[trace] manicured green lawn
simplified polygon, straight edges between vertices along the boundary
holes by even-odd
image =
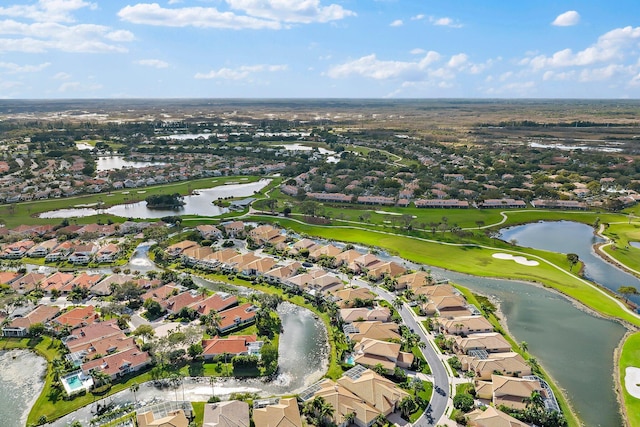
[[[194,421],[194,425],[198,426],[202,426],[203,422],[204,412],[204,407],[206,404],[206,402],[192,402],[192,405],[195,417],[193,423]]]
[[[308,235],[319,236],[324,238],[357,243],[386,249],[402,257],[416,262],[479,276],[526,280],[544,284],[580,301],[587,306],[608,316],[617,317],[640,327],[640,319],[620,307],[616,301],[606,297],[594,287],[584,282],[569,272],[569,265],[564,255],[530,248],[511,247],[503,249],[482,248],[472,244],[468,246],[456,246],[379,232],[339,227],[322,227],[303,224],[283,218],[275,219],[280,225]],[[540,265],[535,267],[523,266],[512,261],[495,259],[491,254],[504,251],[524,255],[539,261]],[[264,220],[267,218],[260,215],[256,220]],[[558,268],[550,264],[555,264]]]
[[[192,190],[215,187],[230,182],[239,182],[246,183],[258,181],[261,177],[253,176],[246,177],[236,176],[228,177],[213,177],[154,186],[146,187],[139,189],[131,189],[117,190],[109,194],[104,193],[100,194],[85,195],[68,198],[34,201],[0,206],[0,216],[7,227],[13,227],[23,224],[29,225],[34,224],[43,224],[58,223],[62,220],[43,219],[36,218],[35,215],[42,212],[59,209],[72,208],[77,205],[89,205],[101,202],[107,207],[122,203],[142,201],[150,195],[177,193],[187,195]],[[116,222],[121,222],[125,219],[108,215],[95,216],[77,219],[78,223],[91,223],[101,219],[105,224],[109,218]],[[139,194],[138,191],[145,191]]]
[[[628,337],[624,343],[620,354],[619,367],[620,380],[623,391],[623,396],[628,422],[631,427],[640,427],[640,398],[632,397],[627,391],[625,385],[625,368],[632,367],[640,368],[640,332],[636,332]]]

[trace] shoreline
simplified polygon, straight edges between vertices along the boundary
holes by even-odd
[[[615,386],[616,400],[618,401],[621,414],[626,425],[630,425],[629,420],[628,411],[625,402],[624,395],[625,385],[620,370],[620,361],[623,348],[626,342],[633,334],[637,333],[639,329],[630,324],[628,324],[620,319],[616,319],[628,330],[616,347],[613,354],[614,370],[613,374]],[[625,265],[620,263],[602,249],[603,246],[611,243],[611,240],[603,234],[605,228],[604,224],[600,224],[599,228],[593,231],[595,235],[606,241],[604,243],[594,244],[593,248],[596,255],[606,262],[610,263],[611,265],[637,277],[635,273],[629,270]]]
[[[462,285],[456,284],[458,286],[462,287],[472,294],[474,294],[486,297],[497,308],[493,314],[500,326],[511,340],[518,345],[518,343],[508,327],[507,318],[501,308],[501,302],[497,297],[480,292],[474,291]],[[568,410],[579,423],[580,426],[585,426],[584,421],[577,415],[572,401],[569,397],[566,390],[559,383],[540,363],[541,370],[548,381],[560,392],[568,407]],[[534,282],[528,282],[522,281],[523,283],[530,284],[547,290],[551,290],[551,289]],[[559,292],[555,292],[559,295],[562,296],[570,301],[575,305],[571,298]],[[527,350],[527,352],[530,356],[534,356],[534,355]],[[585,310],[586,313],[590,314],[589,310]],[[576,308],[580,309],[582,308],[576,305]],[[623,341],[621,341],[620,346]]]

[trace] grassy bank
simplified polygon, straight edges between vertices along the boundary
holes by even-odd
[[[621,349],[618,365],[623,398],[628,422],[630,426],[635,427],[640,426],[640,398],[633,397],[627,392],[625,384],[625,371],[627,367],[633,367],[640,368],[640,331],[628,336]]]
[[[543,378],[546,379],[553,391],[567,421],[569,426],[574,427],[578,427],[581,425],[577,417],[565,396],[557,386],[555,382],[541,366],[539,370]],[[500,323],[499,319],[492,313],[486,317],[493,326],[496,331],[502,334],[512,347],[512,351],[519,353],[527,361],[532,357],[527,351],[523,351],[518,344],[505,330]],[[475,295],[468,289],[458,285],[454,286],[462,292],[466,299],[477,307],[481,306]]]
[[[414,238],[373,231],[339,227],[325,227],[303,224],[283,218],[256,217],[255,220],[275,220],[282,226],[292,229],[298,232],[333,240],[345,241],[383,248],[406,259],[424,264],[478,276],[523,280],[536,282],[555,289],[579,301],[588,307],[609,317],[618,318],[640,327],[640,319],[620,306],[617,300],[608,298],[594,286],[579,278],[569,271],[569,265],[564,255],[535,249],[514,247],[510,249],[496,249],[477,246],[472,243],[464,246],[452,245],[434,241],[427,241]],[[539,261],[539,265],[534,267],[524,266],[509,260],[501,260],[491,257],[495,253],[504,251],[526,256]]]
[[[178,193],[182,195],[187,195],[194,190],[214,187],[231,183],[248,183],[257,181],[262,177],[250,176],[231,176],[227,177],[212,177],[195,180],[131,189],[116,190],[110,193],[91,194],[58,199],[32,201],[0,206],[0,216],[7,227],[15,227],[19,225],[45,224],[60,223],[61,219],[43,219],[35,217],[40,213],[60,209],[66,209],[84,205],[95,206],[99,203],[105,208],[120,204],[143,201],[147,196],[174,193]],[[78,223],[95,222],[100,219],[106,222],[109,218],[115,221],[121,221],[125,219],[109,215],[100,215],[78,219]]]

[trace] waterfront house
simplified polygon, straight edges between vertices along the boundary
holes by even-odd
[[[220,402],[208,404],[204,406],[203,427],[250,427],[250,415],[249,406],[246,402],[233,400],[231,401]]]
[[[46,324],[57,315],[60,311],[58,307],[54,306],[39,305],[30,312],[24,316],[15,318],[8,324],[2,327],[2,333],[4,337],[24,337],[28,335],[29,329],[32,326],[36,324]]]
[[[253,413],[253,419],[255,427],[302,427],[302,421],[297,402],[295,398],[280,398],[277,403],[267,405],[263,407],[254,408]]]
[[[203,350],[202,355],[205,360],[209,360],[214,358],[217,356],[227,354],[231,357],[239,355],[258,355],[263,343],[262,341],[257,341],[256,335],[232,335],[225,338],[215,337],[208,339],[202,340],[202,344]]]

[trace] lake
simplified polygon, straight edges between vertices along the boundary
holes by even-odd
[[[99,156],[96,162],[96,170],[98,171],[115,170],[125,168],[140,168],[152,166],[157,165],[165,165],[165,163],[157,162],[150,162],[130,161],[126,160],[121,156]]]
[[[434,272],[449,278],[453,282],[468,288],[472,291],[492,297],[498,300],[510,333],[517,342],[527,341],[530,352],[551,376],[556,384],[564,390],[575,411],[586,426],[623,426],[614,389],[614,351],[627,331],[622,325],[614,321],[596,317],[579,308],[565,297],[541,287],[527,283],[470,276],[433,268]]]
[[[23,427],[26,423],[28,413],[43,388],[43,378],[46,372],[46,360],[32,352],[25,350],[12,350],[10,351],[0,351],[0,404],[1,424],[5,427]]]
[[[584,264],[584,277],[605,287],[615,292],[621,286],[633,286],[640,290],[640,279],[624,271],[605,261],[594,252],[593,244],[605,242],[602,238],[595,235],[592,227],[585,224],[569,221],[560,221],[556,222],[540,222],[507,228],[500,231],[502,240],[509,241],[515,238],[517,245],[563,253],[576,253]],[[640,294],[629,298],[633,303],[640,305]]]
[[[267,179],[262,179],[256,182],[237,184],[221,185],[213,188],[196,190],[195,194],[183,197],[184,205],[177,209],[148,209],[145,201],[116,205],[106,209],[99,209],[82,207],[56,210],[40,213],[39,218],[61,218],[84,217],[105,213],[127,218],[155,219],[167,216],[180,215],[217,216],[229,212],[228,208],[216,206],[212,202],[216,200],[232,197],[248,197],[267,186],[271,180]],[[139,191],[135,194],[141,199],[145,198],[144,191]]]

